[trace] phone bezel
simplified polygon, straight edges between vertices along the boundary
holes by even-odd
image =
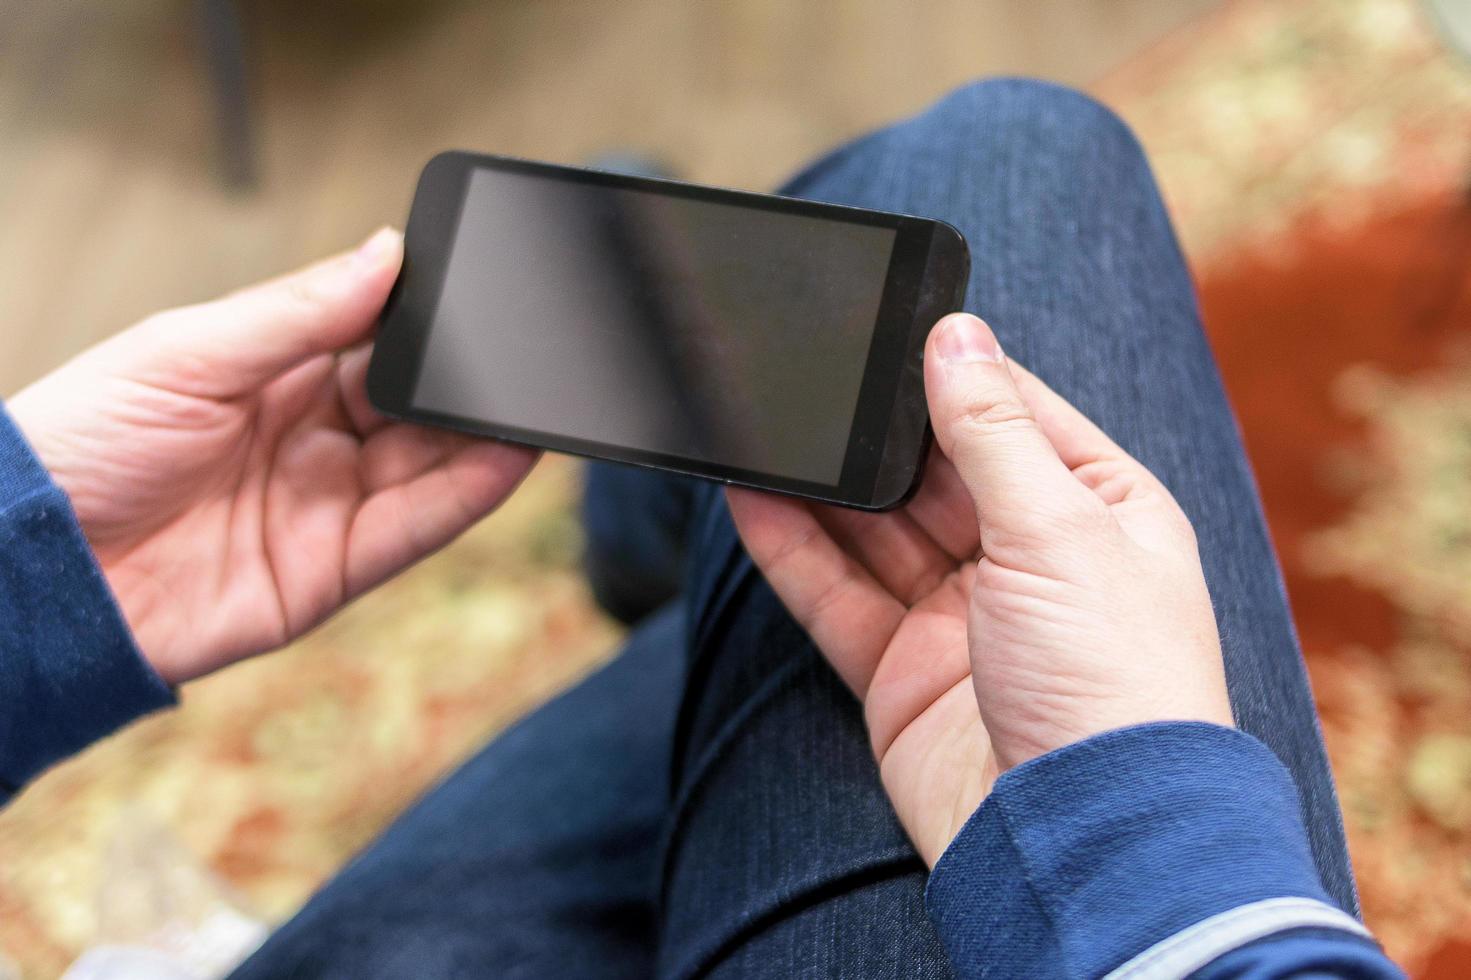
[[[370,401],[379,412],[397,419],[440,426],[550,450],[654,468],[868,510],[884,510],[899,505],[916,490],[930,439],[921,361],[926,333],[939,317],[960,307],[969,266],[968,251],[961,233],[944,222],[909,215],[555,165],[493,155],[449,151],[432,158],[420,176],[405,233],[405,262],[381,316],[367,383]],[[528,174],[586,185],[635,189],[713,202],[895,229],[896,234],[838,483],[828,484],[443,413],[414,406],[413,395],[445,277],[470,174],[478,168]]]

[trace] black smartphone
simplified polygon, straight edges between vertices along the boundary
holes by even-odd
[[[926,218],[461,152],[446,152],[429,161],[420,178],[406,230],[404,267],[382,315],[368,378],[369,399],[383,414],[549,449],[639,465],[876,511],[896,506],[917,488],[929,439],[921,354],[930,326],[961,304],[969,267],[968,248],[954,227]]]

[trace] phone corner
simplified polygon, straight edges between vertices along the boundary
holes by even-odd
[[[926,460],[929,453],[930,442],[927,426],[926,432],[919,445],[914,464],[904,471],[881,475],[871,501],[860,508],[864,510],[877,513],[895,510],[909,503],[918,492],[923,481]]]
[[[466,151],[455,148],[446,148],[434,153],[425,164],[423,168],[423,173],[428,174],[452,168],[458,168],[468,155]]]
[[[945,248],[963,255],[968,263],[970,251],[969,243],[964,234],[957,226],[941,218],[933,218],[935,237]]]
[[[388,376],[384,357],[380,355],[379,349],[375,347],[370,357],[364,383],[365,391],[369,405],[380,414],[395,416],[401,414],[401,408],[394,397],[395,387]]]

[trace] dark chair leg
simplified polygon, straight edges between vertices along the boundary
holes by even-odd
[[[231,186],[245,188],[254,186],[256,177],[243,28],[236,0],[196,0],[201,34],[214,89],[218,121],[220,162],[224,179]]]

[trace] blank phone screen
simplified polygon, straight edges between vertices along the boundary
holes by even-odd
[[[470,175],[412,399],[416,408],[502,426],[713,463],[830,486],[840,481],[895,240],[895,229],[620,187],[597,186],[529,174],[477,168]]]

